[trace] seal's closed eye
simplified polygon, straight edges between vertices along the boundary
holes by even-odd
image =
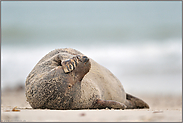
[[[61,61],[62,60],[58,60],[58,66],[62,66]]]

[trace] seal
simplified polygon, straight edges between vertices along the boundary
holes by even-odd
[[[89,58],[80,52],[74,49],[68,48],[62,49],[56,49],[50,52],[42,58],[28,75],[25,83],[26,95],[27,100],[33,109],[55,109],[59,110],[82,109],[101,109],[105,108],[124,109],[145,108],[149,108],[148,104],[138,98],[126,93],[120,81],[107,69],[90,58]]]

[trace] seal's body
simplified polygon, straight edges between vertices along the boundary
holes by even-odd
[[[70,48],[66,48],[64,49],[57,49],[49,53],[41,59],[27,77],[26,82],[26,94],[27,100],[32,107],[32,108],[36,108],[61,109],[76,109],[109,108],[121,109],[130,108],[150,108],[147,104],[141,100],[133,96],[126,94],[121,83],[109,70],[104,67],[100,65],[90,58],[89,58],[78,51]]]

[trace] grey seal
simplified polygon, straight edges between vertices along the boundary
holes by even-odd
[[[142,100],[125,92],[125,91],[120,81],[107,69],[90,58],[89,58],[80,52],[74,49],[68,48],[64,48],[62,49],[56,49],[50,52],[41,59],[32,70],[27,77],[25,85],[26,92],[26,96],[27,100],[33,109],[55,109],[60,110],[83,109],[101,109],[105,108],[124,109],[149,108],[149,105]]]

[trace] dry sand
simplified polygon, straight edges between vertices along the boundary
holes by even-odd
[[[24,91],[18,90],[20,91],[14,91],[9,90],[5,91],[2,91],[1,96],[1,122],[29,122],[33,121],[42,122],[48,121],[65,122],[96,122],[94,121],[101,122],[129,122],[127,121],[134,122],[143,122],[143,121],[147,122],[151,121],[151,122],[155,121],[172,122],[181,122],[182,120],[182,95],[159,95],[161,94],[153,95],[147,95],[149,94],[143,95],[136,95],[145,101],[150,105],[150,109],[136,109],[120,110],[116,110],[112,109],[112,110],[107,109],[97,110],[48,110],[32,109],[26,100],[25,96]]]

